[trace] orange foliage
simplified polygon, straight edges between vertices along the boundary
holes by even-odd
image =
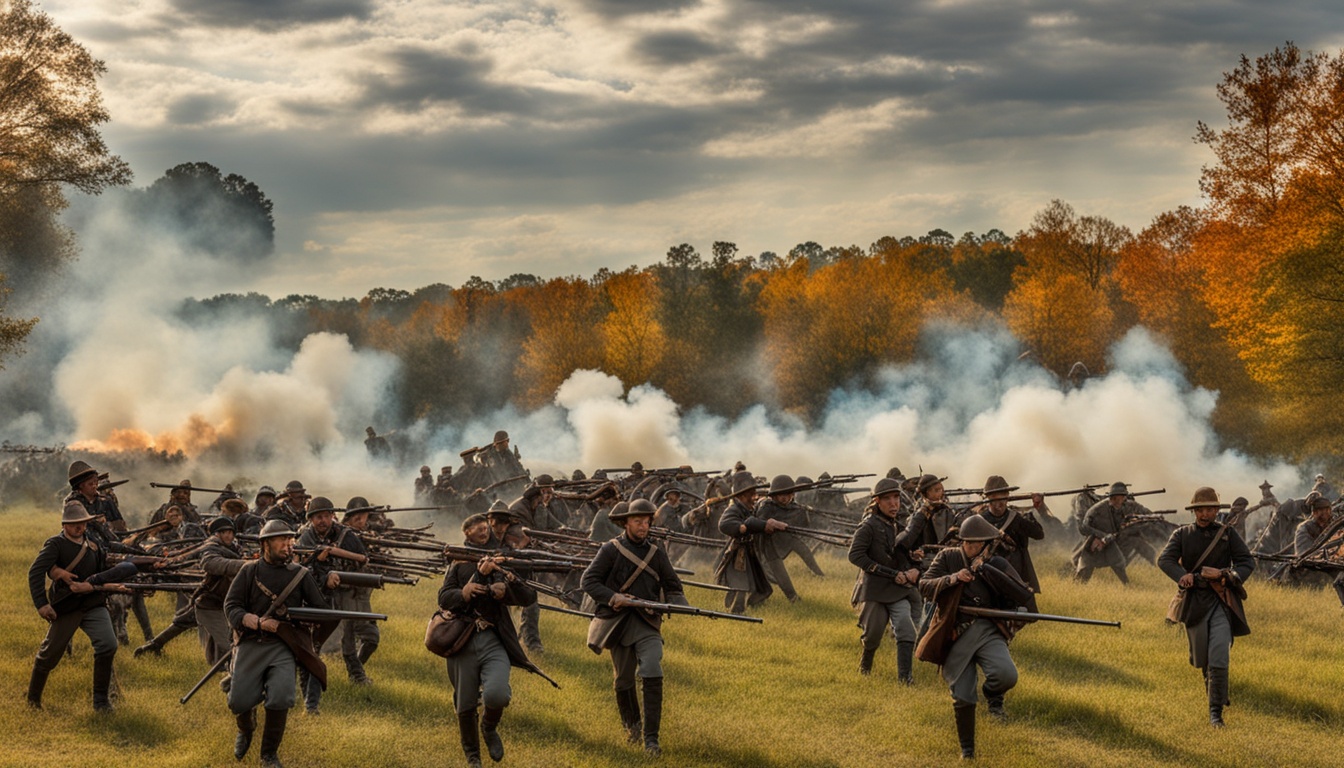
[[[1074,362],[1080,361],[1093,370],[1101,370],[1106,349],[1113,340],[1114,314],[1104,296],[1090,289],[1084,277],[1074,272],[1038,272],[1015,285],[1005,302],[1004,317],[1009,328],[1022,342],[1035,351],[1042,364],[1058,374],[1066,374]]]
[[[560,384],[577,369],[601,369],[603,360],[602,336],[599,330],[601,319],[598,290],[580,278],[556,278],[534,289],[526,289],[527,297],[526,305],[531,315],[531,334],[523,343],[523,353],[518,364],[517,374],[523,385],[520,399],[527,405],[534,407],[550,402]],[[509,291],[510,297],[519,291]]]

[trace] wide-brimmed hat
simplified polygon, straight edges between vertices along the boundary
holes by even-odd
[[[536,486],[542,488],[554,486],[554,479],[552,475],[543,473],[534,478],[533,483]]]
[[[1018,490],[1019,486],[1009,486],[1005,478],[997,475],[992,475],[986,479],[981,495],[988,496],[995,493],[1003,493]]]
[[[501,500],[496,499],[491,505],[486,513],[488,517],[500,516],[515,520],[519,519],[517,514],[513,512],[511,508]]]
[[[494,435],[493,443],[498,443],[503,442],[509,440],[509,436],[506,430],[498,430]]]
[[[308,497],[306,490],[302,483],[297,480],[292,480],[285,485],[285,494],[288,495],[296,494]]]
[[[886,474],[886,478],[894,479],[899,482],[903,482],[907,479],[902,471],[898,467],[892,466]]]
[[[258,535],[258,540],[265,540],[270,538],[285,537],[295,537],[297,534],[289,525],[282,520],[278,519],[271,519],[262,528]]]
[[[1212,487],[1200,487],[1194,493],[1190,503],[1185,509],[1191,511],[1203,508],[1228,508],[1229,505],[1220,503],[1217,492]]]
[[[278,495],[274,488],[268,485],[263,485],[258,490],[254,498],[258,498],[265,495],[270,495],[274,500]]]
[[[771,481],[768,493],[770,495],[774,495],[786,493],[794,486],[795,482],[790,476],[782,474],[773,477]]]
[[[901,484],[897,479],[889,477],[885,477],[877,481],[873,489],[872,496],[876,498],[894,493],[899,494],[901,490]]]
[[[336,510],[333,503],[328,497],[318,496],[311,499],[306,511],[306,517],[309,518],[320,512],[327,511],[335,512]]]
[[[1332,505],[1329,499],[1323,495],[1317,495],[1310,503],[1310,509],[1325,508],[1329,509]]]
[[[750,472],[744,471],[739,471],[733,475],[731,496],[736,497],[750,492],[754,492],[757,488],[757,484],[755,478]]]
[[[232,514],[239,515],[246,513],[248,511],[248,507],[246,503],[240,499],[232,498],[224,501],[221,505],[221,510],[226,513],[232,512]]]
[[[1263,491],[1271,489],[1273,486],[1267,479],[1258,487]]]
[[[345,508],[343,519],[348,519],[354,515],[368,513],[374,511],[377,507],[371,505],[365,497],[356,496],[349,499]]]
[[[960,524],[958,536],[962,541],[987,541],[999,538],[1003,532],[980,515],[970,515]]]
[[[70,464],[68,477],[70,486],[73,488],[77,486],[91,475],[98,475],[97,471],[84,461],[77,460]]]
[[[924,474],[919,477],[918,481],[917,488],[920,493],[925,493],[935,485],[940,483],[947,479],[947,476],[939,477],[933,474]]]
[[[656,514],[656,510],[653,504],[646,499],[638,499],[628,503],[618,503],[608,515],[609,519],[614,522],[619,522],[632,517],[645,516],[652,516]]]
[[[95,518],[78,499],[72,499],[65,503],[62,514],[61,524],[87,522]]]
[[[1106,493],[1106,497],[1115,496],[1127,496],[1129,493],[1127,484],[1122,482],[1117,481],[1110,486]]]

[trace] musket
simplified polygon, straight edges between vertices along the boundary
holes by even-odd
[[[406,585],[413,586],[417,584],[417,580],[413,578],[406,578],[375,573],[363,572],[335,571],[339,579],[340,585],[357,588],[366,588],[383,589],[386,584]]]
[[[99,483],[97,487],[97,491],[102,492],[122,485],[130,482],[130,479],[121,479],[123,480],[111,481],[104,481]]]
[[[709,471],[685,471],[681,468],[671,468],[667,469],[659,469],[648,471],[649,474],[660,475],[674,475],[686,477],[713,476],[724,474],[724,471],[711,470]]]
[[[680,583],[684,586],[694,587],[702,589],[718,591],[733,591],[732,588],[726,586],[682,579]]]
[[[651,525],[649,535],[661,539],[674,543],[718,549],[725,546],[726,540],[715,539],[707,537],[702,537]]]
[[[959,612],[980,617],[1002,619],[1021,622],[1048,621],[1067,623],[1102,626],[1121,627],[1121,622],[1081,618],[1066,616],[983,608],[963,605],[956,608]]]
[[[447,505],[396,507],[391,507],[387,505],[374,507],[372,511],[385,513],[394,512],[425,511],[446,510],[452,508]],[[417,529],[387,528],[388,531],[409,532],[419,532],[432,527],[433,523]]]
[[[170,583],[148,582],[125,582],[123,583],[111,583],[94,587],[100,591],[141,592],[151,592],[158,591],[187,593],[196,591],[201,587],[201,583]]]
[[[544,541],[553,541],[580,546],[587,548],[596,549],[600,548],[600,543],[592,541],[585,536],[581,536],[555,531],[538,530],[524,527],[524,531],[529,537]]]
[[[848,535],[794,526],[788,526],[783,532],[791,533],[820,541],[831,545],[845,547],[849,546],[853,535]]]
[[[394,540],[372,536],[362,532],[359,537],[364,543],[387,548],[442,553],[446,545]]]
[[[192,486],[189,487],[178,484],[165,484],[152,482],[148,485],[153,488],[168,489],[180,489],[195,492],[224,494],[222,493],[231,493],[238,494],[234,490],[220,489]]]
[[[481,489],[483,492],[487,492],[495,488],[509,484],[517,481],[531,479],[527,473],[511,477],[505,479],[494,483]]]
[[[1075,495],[1092,490],[1095,486],[1085,486],[1080,488],[1044,492],[1036,494],[1017,494],[1008,496],[1005,500],[1010,502],[1028,500],[1032,499],[1034,495],[1038,495],[1044,497],[1049,497],[1067,495]],[[1166,493],[1166,488],[1152,490],[1127,494],[1130,497]]]
[[[573,609],[549,605],[538,601],[537,606],[541,609],[556,612],[588,618],[590,619],[595,618],[595,614]]]
[[[286,609],[286,618],[291,621],[316,623],[334,621],[384,621],[388,619],[388,615],[367,612],[315,608],[306,607],[290,607]]]
[[[722,618],[753,623],[764,623],[762,618],[702,609],[694,606],[687,606],[649,601],[637,598],[626,597],[626,604],[631,607],[641,608],[656,613],[691,615],[704,616],[710,618]]]

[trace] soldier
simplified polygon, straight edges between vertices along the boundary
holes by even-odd
[[[1222,712],[1228,701],[1228,674],[1233,637],[1248,635],[1250,631],[1242,605],[1245,594],[1243,584],[1254,570],[1255,562],[1246,545],[1234,528],[1216,525],[1214,521],[1221,506],[1216,491],[1208,486],[1197,489],[1186,509],[1194,513],[1195,523],[1179,527],[1172,535],[1158,559],[1159,568],[1179,585],[1184,599],[1176,618],[1186,627],[1191,663],[1203,672],[1208,696],[1210,725],[1223,727]]]
[[[1080,533],[1086,537],[1073,551],[1073,561],[1076,567],[1075,579],[1084,583],[1088,582],[1094,569],[1099,566],[1109,566],[1122,584],[1128,585],[1129,581],[1126,571],[1127,554],[1117,540],[1127,517],[1134,515],[1152,515],[1150,510],[1129,497],[1128,487],[1125,483],[1117,481],[1110,486],[1107,499],[1097,503],[1090,508],[1079,525]]]
[[[385,437],[379,436],[371,425],[366,428],[366,438],[364,442],[367,452],[370,458],[376,460],[385,460],[391,457],[391,449]]]
[[[182,513],[186,521],[200,524],[201,516],[195,505],[191,503],[192,485],[190,479],[185,479],[169,490],[169,500],[160,506],[151,516],[149,521],[151,524],[164,520],[167,509],[171,506],[176,506]]]
[[[684,488],[680,482],[672,482],[663,489],[661,496],[662,502],[658,507],[653,522],[654,526],[666,529],[675,533],[690,533],[683,526],[682,519],[688,510],[688,505],[683,502]],[[675,563],[680,561],[690,549],[689,545],[668,543],[668,557]]]
[[[542,473],[509,508],[512,514],[525,528],[546,531],[562,527],[551,511],[549,504],[553,494],[553,477]],[[540,635],[539,618],[541,610],[537,602],[522,608],[520,622],[521,639],[529,653],[540,655],[546,652]],[[553,574],[538,574],[535,578],[550,585],[559,586]]]
[[[235,534],[257,535],[262,527],[263,519],[249,511],[246,502],[240,498],[226,500],[221,507],[221,516],[231,520]]]
[[[773,592],[760,559],[758,540],[760,536],[786,530],[789,525],[778,519],[765,520],[755,515],[755,507],[757,489],[756,480],[749,472],[739,471],[733,477],[732,500],[719,519],[719,530],[729,538],[729,543],[720,556],[714,572],[716,584],[732,588],[725,596],[725,605],[732,613],[743,614],[746,607],[758,605],[766,600]]]
[[[380,644],[380,631],[376,621],[369,620],[355,621],[346,620],[342,622],[341,650],[349,671],[355,667],[359,674],[351,673],[350,680],[357,685],[369,685],[373,682],[364,667]],[[368,529],[370,512],[375,509],[365,498],[356,496],[348,500],[341,524],[358,536]],[[350,590],[351,610],[368,613],[372,613],[371,600],[372,587],[344,587]]]
[[[799,602],[802,598],[796,592],[783,559],[797,546],[812,555],[794,534],[780,532],[762,541],[759,549],[763,566],[770,581],[780,587],[789,602]],[[807,527],[807,511],[793,505],[794,493],[789,490],[795,483],[789,475],[778,475],[773,478],[766,498],[756,504],[755,516],[767,520],[778,520],[786,524]]]
[[[63,502],[78,501],[93,518],[87,524],[86,535],[92,541],[102,546],[105,551],[124,554],[146,554],[142,549],[124,543],[119,535],[126,527],[115,498],[110,492],[104,493],[97,490],[103,476],[84,461],[75,461],[69,467],[69,480],[72,490]],[[130,595],[111,595],[106,603],[119,644],[127,646],[130,642],[126,627],[127,607],[131,608],[146,640],[154,637],[143,593],[136,592]]]
[[[297,480],[293,480],[286,484],[284,498],[273,505],[265,512],[264,519],[268,522],[272,520],[279,520],[289,526],[292,531],[296,531],[303,525],[306,518],[306,509],[311,496],[307,494],[306,490],[301,482]]]
[[[335,522],[335,508],[329,498],[313,497],[306,511],[308,523],[298,531],[297,547],[316,550],[307,560],[314,577],[327,601],[337,610],[355,610],[352,592],[340,588],[338,572],[355,570],[368,561],[367,553],[360,539],[353,531]],[[303,690],[307,715],[318,715],[323,688],[319,681],[305,670],[300,670],[299,675]],[[354,683],[365,676],[355,656],[345,656],[348,676]]]
[[[423,465],[420,469],[420,475],[416,479],[414,483],[414,497],[416,505],[430,505],[435,484],[431,469],[428,465]]]
[[[491,445],[486,447],[480,454],[479,458],[485,466],[489,469],[493,482],[498,483],[527,474],[516,450],[510,450],[510,439],[508,433],[503,430],[498,430],[495,434]]]
[[[1034,511],[1041,511],[1046,515],[1044,497],[1039,494],[1032,493],[1033,509],[1024,513],[1015,508],[1009,508],[1007,498],[1018,486],[1009,486],[1004,478],[996,475],[988,477],[981,493],[989,501],[981,514],[1004,534],[997,540],[997,549],[1012,566],[1015,572],[1031,587],[1033,594],[1026,608],[1033,613],[1037,610],[1035,595],[1040,593],[1040,585],[1029,550],[1030,539],[1040,540],[1044,538],[1044,528],[1035,516]]]
[[[946,543],[959,524],[959,514],[946,500],[943,482],[946,478],[930,474],[923,474],[917,479],[915,487],[915,508],[912,514],[924,520],[911,520],[910,527],[920,531],[918,545],[940,545]]]
[[[594,513],[589,529],[589,539],[598,542],[605,542],[620,535],[621,531],[620,527],[611,522],[609,518],[610,514],[616,512],[618,507],[626,502],[618,502],[619,497],[614,484],[609,484],[602,487],[597,491],[593,500],[594,508]]]
[[[207,630],[199,624],[194,603],[188,593],[179,592],[175,594],[175,611],[173,619],[167,627],[147,642],[134,650],[133,655],[137,659],[149,653],[159,656],[166,645],[181,634],[193,629],[197,630],[198,639],[208,659],[210,655],[211,641]],[[170,506],[165,511],[165,521],[175,526],[159,533],[161,541],[206,538],[204,530],[197,525],[183,520],[181,511],[175,506]]]
[[[1305,558],[1316,552],[1319,547],[1316,543],[1324,544],[1325,540],[1320,538],[1330,526],[1333,516],[1330,502],[1326,497],[1317,495],[1312,498],[1310,503],[1311,517],[1297,526],[1294,539],[1294,557]],[[1306,571],[1296,571],[1285,567],[1284,572],[1294,584],[1322,588],[1328,579],[1325,573]]]
[[[496,500],[491,506],[487,514],[487,518],[492,529],[499,548],[524,549],[529,545],[531,540],[523,530],[523,526],[516,513],[513,509],[505,505],[502,501]]]
[[[270,485],[264,485],[259,488],[254,498],[254,506],[250,513],[264,523],[265,516],[270,507],[274,505],[277,497],[276,491]]]
[[[310,570],[291,562],[295,538],[295,532],[279,520],[269,520],[259,535],[261,556],[243,566],[233,580],[225,599],[224,609],[237,640],[234,647],[232,680],[228,696],[228,706],[236,718],[238,732],[233,756],[240,761],[248,752],[256,726],[255,707],[264,701],[265,717],[260,749],[261,765],[265,768],[281,768],[278,752],[286,727],[288,710],[294,706],[296,695],[296,667],[300,662],[314,665],[325,674],[308,638],[298,628],[286,627],[283,636],[281,624],[287,608],[305,606],[329,608]]]
[[[922,595],[936,606],[932,624],[916,650],[919,659],[940,665],[942,675],[951,692],[962,758],[975,757],[975,712],[977,701],[977,665],[986,677],[981,690],[986,697],[989,715],[1005,719],[1004,695],[1017,684],[1018,673],[1007,646],[1014,630],[1008,623],[975,616],[961,610],[964,606],[1011,610],[1027,605],[1033,593],[1002,556],[986,556],[989,543],[1003,534],[982,516],[970,515],[959,527],[960,546],[940,551],[919,583]]]
[[[498,761],[504,758],[504,746],[497,730],[504,711],[511,701],[509,678],[511,666],[516,666],[541,674],[522,649],[507,606],[525,606],[537,601],[536,593],[522,581],[500,567],[493,558],[486,557],[476,562],[456,562],[449,567],[438,595],[440,609],[474,621],[476,629],[464,648],[447,659],[447,669],[454,692],[454,707],[458,720],[461,744],[469,766],[479,768],[481,739],[483,735],[492,760]],[[490,526],[478,516],[470,516],[463,523],[465,544],[480,547],[489,535]],[[478,703],[485,707],[477,731]]]
[[[587,646],[597,654],[610,649],[613,664],[615,695],[621,720],[630,744],[640,743],[641,731],[640,705],[634,679],[639,676],[643,693],[642,739],[646,753],[657,758],[661,752],[659,741],[663,691],[661,615],[628,606],[630,598],[687,605],[681,583],[665,551],[651,542],[648,535],[656,509],[649,500],[639,499],[630,503],[626,510],[612,515],[612,520],[623,526],[623,534],[603,544],[583,574],[582,589],[596,604],[595,616],[590,623]]]
[[[855,531],[847,557],[861,572],[853,594],[852,605],[861,605],[858,625],[861,629],[862,654],[859,668],[860,674],[869,675],[884,632],[889,627],[895,639],[899,682],[908,685],[913,684],[913,654],[916,637],[914,617],[920,615],[921,601],[917,588],[920,573],[916,563],[923,558],[923,551],[910,549],[910,529],[901,527],[898,522],[902,494],[899,481],[883,477],[874,487],[873,496],[860,525]]]
[[[207,632],[211,642],[207,648],[206,659],[209,664],[214,665],[221,656],[230,653],[232,645],[231,631],[224,610],[224,602],[233,579],[245,563],[241,550],[236,541],[236,521],[226,514],[211,521],[209,528],[211,537],[201,555],[200,566],[206,575],[194,601],[195,621]],[[221,688],[227,693],[232,679],[226,675],[221,682]],[[238,504],[246,511],[246,504],[240,498],[225,502]]]
[[[221,512],[223,503],[230,499],[241,499],[240,495],[233,490],[233,484],[225,484],[225,487],[208,507],[208,516],[218,516]]]
[[[93,680],[92,703],[95,711],[110,711],[112,707],[109,695],[113,671],[113,663],[118,643],[105,603],[105,592],[95,591],[95,586],[122,580],[135,574],[137,568],[128,562],[111,569],[106,568],[106,550],[85,536],[87,525],[92,517],[80,502],[71,500],[63,506],[61,533],[46,540],[30,568],[28,576],[31,597],[39,616],[50,624],[35,658],[26,700],[30,706],[40,709],[42,696],[48,677],[63,656],[76,630],[82,630],[90,639],[93,649]],[[48,574],[53,574],[50,590],[45,589]]]

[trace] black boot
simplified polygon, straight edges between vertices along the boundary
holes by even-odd
[[[913,666],[914,642],[898,642],[897,647],[898,681],[907,686],[913,685]]]
[[[320,714],[320,702],[322,694],[321,683],[304,668],[300,667],[298,674],[298,680],[299,694],[303,697],[306,715],[315,716]]]
[[[480,751],[480,733],[477,726],[477,709],[472,709],[465,712],[458,713],[460,740],[469,768],[481,768]]]
[[[1228,668],[1212,668],[1207,669],[1209,713],[1210,724],[1214,727],[1223,727],[1225,724],[1222,717],[1224,706],[1226,705],[1228,689]]]
[[[987,701],[987,705],[988,713],[993,717],[1001,721],[1007,720],[1007,716],[1004,707],[1004,692],[991,691],[987,686],[982,686],[982,691]]]
[[[156,655],[160,655],[163,648],[174,638],[186,631],[187,627],[171,623],[167,628],[143,645],[136,648],[134,652],[134,657],[139,658],[147,652],[151,652]]]
[[[867,676],[871,674],[876,649],[870,649],[864,648],[862,654],[859,666],[859,671],[862,675]]]
[[[358,652],[358,659],[361,665],[367,664],[369,660],[378,647],[378,643],[374,642],[375,643],[362,643]]]
[[[963,759],[973,759],[975,755],[975,704],[954,704],[954,712],[959,741],[961,749],[961,755]]]
[[[249,710],[245,713],[236,715],[236,720],[238,731],[235,741],[234,754],[235,759],[241,761],[249,751],[256,725],[255,710]]]
[[[51,670],[40,668],[35,665],[32,671],[27,697],[27,701],[30,707],[38,709],[42,709],[42,704],[41,700],[46,683]]]
[[[650,677],[642,679],[644,713],[643,724],[643,731],[644,747],[647,754],[653,757],[658,757],[662,754],[659,739],[663,692],[663,677]]]
[[[362,686],[371,685],[373,681],[368,677],[358,656],[353,654],[343,656],[349,679],[353,684]]]
[[[503,708],[485,707],[480,724],[482,733],[489,755],[493,761],[498,762],[504,758],[504,746],[497,729],[503,714]]]
[[[616,698],[621,717],[623,729],[626,731],[628,742],[632,744],[639,743],[642,733],[638,696],[634,687],[628,689],[616,691]]]
[[[266,708],[265,713],[265,718],[260,748],[260,760],[263,768],[283,768],[278,758],[278,749],[282,741],[286,727],[288,709],[274,709]]]
[[[109,696],[109,691],[111,684],[113,672],[113,663],[115,652],[95,655],[93,662],[93,689],[92,696],[93,710],[101,712],[111,711],[112,707]]]
[[[150,617],[144,599],[144,593],[136,592],[131,598],[131,610],[136,619],[142,634],[145,640],[149,641],[155,636],[150,621]]]

